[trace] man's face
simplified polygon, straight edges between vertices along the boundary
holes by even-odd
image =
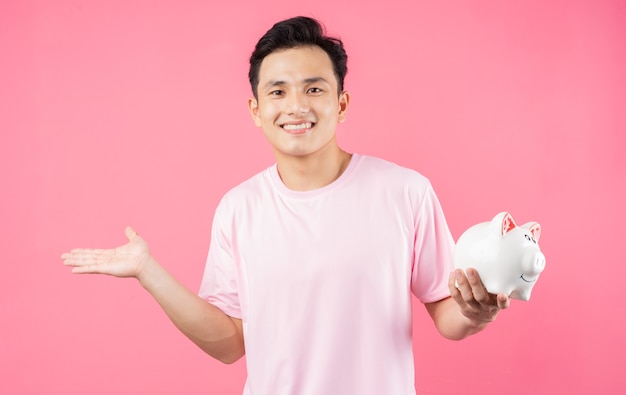
[[[337,123],[344,121],[350,97],[347,92],[338,93],[337,82],[329,56],[320,47],[310,46],[277,51],[265,57],[261,64],[259,72],[258,99],[250,98],[249,103],[250,112],[256,125],[261,128],[274,150],[276,157],[302,157],[316,153],[326,149],[333,149],[337,147],[335,136]]]

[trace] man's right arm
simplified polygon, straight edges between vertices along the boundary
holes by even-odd
[[[242,320],[230,317],[216,307],[199,297],[181,284],[152,257],[148,264],[138,279],[141,284],[156,300],[177,328],[205,352],[224,363],[233,363],[244,355]]]
[[[72,267],[72,273],[105,274],[120,277],[135,277],[140,283],[154,298],[177,328],[204,351],[215,358],[225,363],[233,363],[245,354],[241,319],[231,318],[222,311],[186,288],[158,263],[150,253],[147,243],[132,228],[126,228],[126,234],[130,243],[114,249],[76,249],[62,255],[65,265]]]

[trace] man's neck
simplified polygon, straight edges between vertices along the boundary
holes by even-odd
[[[278,154],[276,156],[278,172],[283,182],[287,188],[296,191],[308,191],[318,189],[326,186],[333,182],[340,177],[349,165],[352,155],[335,146],[333,149],[325,150],[301,157],[286,156]]]

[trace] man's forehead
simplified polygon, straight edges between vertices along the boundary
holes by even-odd
[[[327,53],[320,48],[316,47],[299,47],[281,50],[272,53],[265,57],[261,64],[259,72],[259,85],[264,87],[269,85],[273,86],[289,84],[306,84],[316,82],[324,82],[328,84],[336,83],[336,79],[332,62]]]

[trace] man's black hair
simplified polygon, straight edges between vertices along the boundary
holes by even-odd
[[[325,28],[316,20],[308,17],[298,16],[274,24],[257,43],[255,49],[250,58],[249,78],[254,97],[258,98],[259,71],[263,59],[275,51],[310,46],[318,46],[327,53],[333,65],[334,73],[338,83],[338,94],[343,91],[345,76],[347,72],[347,55],[340,39],[326,36]]]

